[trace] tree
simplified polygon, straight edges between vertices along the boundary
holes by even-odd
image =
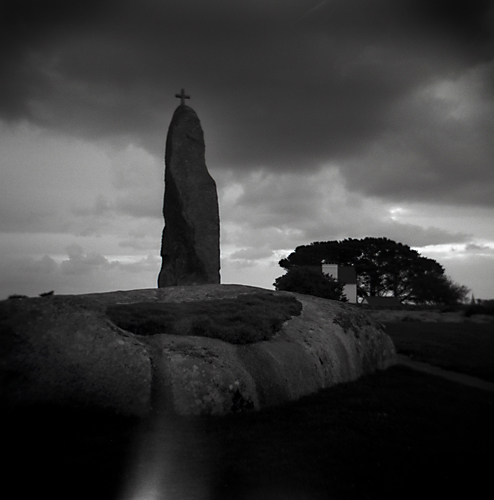
[[[338,282],[333,278],[313,269],[297,266],[288,270],[286,274],[280,277],[276,278],[274,285],[276,290],[289,291],[330,299],[344,301],[348,301],[343,293],[344,284]]]
[[[425,279],[415,283],[417,297],[422,300],[417,299],[413,301],[419,303],[437,304],[452,305],[466,302],[470,290],[466,287],[453,282],[448,276],[444,275],[435,280],[427,280],[426,277]]]
[[[347,239],[340,241],[317,242],[295,248],[295,252],[279,262],[280,266],[288,270],[301,266],[320,267],[322,261],[344,265],[352,265],[356,267],[358,293],[359,297],[374,296],[394,296],[405,302],[420,303],[433,303],[449,304],[463,300],[468,292],[466,288],[453,282],[444,275],[444,268],[435,260],[421,256],[418,252],[405,245],[386,238],[367,237],[362,239]]]

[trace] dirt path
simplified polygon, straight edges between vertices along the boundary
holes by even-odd
[[[487,382],[479,378],[468,375],[450,371],[422,362],[412,360],[407,356],[398,353],[398,363],[418,371],[442,377],[455,382],[489,391],[494,393],[494,383]]]

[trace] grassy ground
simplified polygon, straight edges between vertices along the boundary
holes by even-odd
[[[436,322],[432,323],[414,322],[390,322],[384,324],[399,353],[406,354],[416,360],[426,362],[442,368],[479,377],[487,381],[494,382],[494,323],[448,323]]]
[[[492,427],[494,412],[494,396],[465,388],[400,368],[394,368],[385,373],[380,373],[351,384],[334,388],[284,407],[251,415],[232,416],[217,424],[216,431],[226,442],[220,463],[227,464],[222,473],[223,483],[217,498],[240,498],[243,491],[279,492],[279,498],[286,498],[288,492],[298,492],[293,498],[405,498],[409,495],[418,498],[438,496],[443,497],[464,492],[473,497],[489,481],[481,476],[484,461],[490,461],[494,442]],[[252,498],[263,497],[257,493]]]
[[[105,312],[118,327],[143,336],[159,334],[191,335],[215,338],[234,344],[246,344],[268,340],[280,330],[284,321],[301,314],[302,304],[292,296],[269,293],[241,295],[233,299],[209,300],[189,302],[147,302],[109,306]]]
[[[154,500],[159,498],[262,499],[360,499],[364,498],[386,499],[459,495],[475,498],[489,485],[490,476],[484,474],[485,463],[491,463],[493,446],[494,394],[463,386],[401,367],[395,367],[351,383],[335,387],[293,403],[262,411],[217,418],[188,419],[177,422],[170,421],[155,435],[144,429],[144,433],[133,419],[101,419],[96,415],[64,415],[21,413],[3,419],[4,438],[3,451],[9,462],[4,471],[4,488],[15,488],[17,499],[30,497],[112,499],[121,498],[122,487],[135,471],[154,470],[171,496],[145,497]],[[165,450],[157,463],[141,458],[132,443],[136,435],[148,446]]]
[[[261,411],[214,418],[171,419],[161,415],[157,429],[155,423],[86,412],[61,412],[51,408],[26,411],[16,408],[2,418],[2,450],[9,463],[2,469],[4,489],[16,491],[16,498],[35,498],[45,495],[49,498],[142,500],[175,499],[243,500],[252,499],[315,500],[324,499],[381,499],[440,497],[481,498],[491,487],[490,475],[483,471],[491,460],[494,447],[494,394],[400,367],[394,367],[350,383],[337,386],[289,404]],[[444,336],[439,340],[424,339],[424,324],[415,323],[412,330],[395,333],[412,350],[445,362],[458,361],[458,351],[474,353],[466,365],[493,363],[488,355],[474,358],[486,345],[477,346],[479,336],[471,334],[460,348],[453,348],[452,338]],[[124,496],[125,486],[133,484],[133,478],[148,487],[140,495]],[[152,495],[150,489],[158,477],[161,495]],[[447,329],[445,335],[453,335],[454,330]]]

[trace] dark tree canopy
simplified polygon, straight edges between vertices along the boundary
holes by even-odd
[[[344,265],[352,265],[356,267],[358,293],[359,297],[374,296],[394,296],[405,302],[420,303],[436,303],[449,304],[462,301],[468,293],[468,289],[452,282],[444,273],[444,268],[435,260],[421,256],[418,252],[405,245],[386,238],[367,237],[362,239],[347,239],[340,241],[317,242],[298,247],[287,258],[280,260],[279,265],[288,270],[298,266],[320,268],[322,261]]]
[[[343,293],[343,284],[337,282],[334,278],[322,274],[322,272],[310,268],[297,266],[288,270],[286,274],[280,277],[276,278],[274,285],[276,290],[289,291],[330,299],[344,301],[348,301]]]

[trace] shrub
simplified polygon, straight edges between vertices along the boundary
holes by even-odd
[[[343,301],[347,301],[343,292],[344,284],[337,281],[333,278],[324,274],[320,271],[305,267],[299,266],[289,269],[285,275],[277,278],[274,283],[276,290],[288,291],[311,295],[323,298]]]
[[[491,301],[485,301],[486,303],[482,303],[472,304],[467,306],[464,311],[464,315],[467,317],[471,317],[473,315],[477,314],[490,315],[494,315],[494,303]]]
[[[283,322],[301,313],[302,304],[291,296],[271,293],[242,295],[236,298],[187,302],[167,302],[163,303],[147,302],[114,305],[107,308],[106,312],[111,321],[119,327],[135,334],[144,336],[160,334],[189,335],[199,336],[219,339],[234,344],[246,344],[270,339],[280,330]]]

